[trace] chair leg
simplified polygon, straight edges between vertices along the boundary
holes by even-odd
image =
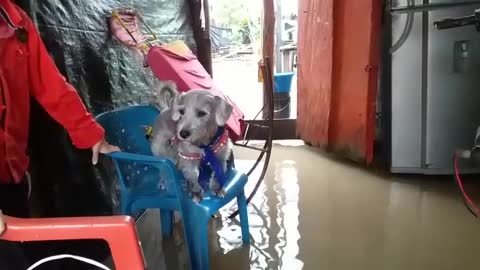
[[[183,220],[184,223],[186,244],[188,248],[191,265],[191,270],[209,270],[209,261],[208,228],[209,214],[204,216],[199,216],[187,218]]]
[[[244,244],[250,244],[250,238],[249,227],[248,214],[246,198],[244,192],[243,192],[237,196],[237,203],[239,211],[240,220],[242,235],[242,239]]]
[[[162,235],[167,238],[171,237],[173,232],[174,218],[174,212],[170,210],[165,210],[161,209],[160,211],[161,225]]]

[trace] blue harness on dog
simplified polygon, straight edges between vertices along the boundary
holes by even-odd
[[[228,172],[235,166],[232,158],[227,159],[227,172],[223,171],[222,165],[219,161],[215,154],[221,149],[227,145],[229,137],[228,132],[224,127],[219,127],[213,139],[208,145],[204,145],[200,147],[203,150],[201,154],[193,154],[187,155],[182,153],[178,153],[180,158],[188,160],[200,160],[199,177],[198,181],[204,190],[208,190],[209,183],[212,176],[216,178],[220,186],[223,187],[226,181]],[[153,133],[153,129],[150,125],[145,128],[145,134],[147,139],[151,138]],[[174,137],[169,140],[171,144],[175,144],[178,138]]]
[[[227,145],[228,141],[228,131],[223,127],[219,127],[213,139],[208,145],[204,145],[200,147],[203,150],[201,155],[192,155],[187,156],[183,154],[179,154],[180,157],[186,159],[200,159],[199,177],[198,181],[204,190],[208,190],[209,183],[212,176],[216,178],[220,186],[223,187],[226,181],[228,172],[233,168],[233,160],[229,159],[227,162],[227,171],[224,171],[222,165],[216,156],[217,152]]]

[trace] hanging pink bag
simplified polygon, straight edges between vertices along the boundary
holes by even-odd
[[[145,56],[146,64],[157,78],[162,81],[171,81],[175,82],[179,91],[185,92],[194,89],[203,89],[215,91],[233,106],[233,112],[231,117],[226,123],[231,139],[236,141],[241,139],[245,128],[244,115],[233,101],[216,88],[213,80],[190,49],[182,41],[176,41],[165,45],[161,45],[153,32],[147,25],[143,23],[151,35],[147,37],[139,30],[141,19],[137,11],[130,9],[119,10],[114,11],[110,20],[110,28],[114,36],[125,45],[139,50]]]

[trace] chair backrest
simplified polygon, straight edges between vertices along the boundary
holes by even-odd
[[[156,108],[152,106],[130,106],[101,114],[96,117],[97,122],[106,130],[106,137],[109,142],[120,147],[122,151],[145,155],[151,155],[150,145],[145,135],[145,127],[153,124],[160,111]]]
[[[124,108],[108,112],[101,114],[96,117],[97,122],[104,127],[106,134],[106,139],[111,143],[120,147],[123,152],[151,156],[150,144],[146,136],[145,127],[153,124],[160,112],[158,109],[152,106],[130,106]],[[118,182],[122,198],[122,204],[127,204],[133,200],[135,195],[141,196],[148,195],[163,196],[167,197],[176,196],[176,185],[167,172],[161,170],[156,167],[138,163],[138,162],[126,160],[122,161],[116,161]],[[122,212],[128,211],[124,209]]]

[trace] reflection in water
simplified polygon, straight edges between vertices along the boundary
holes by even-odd
[[[303,263],[296,258],[299,253],[298,240],[301,238],[298,230],[299,220],[299,209],[298,204],[299,196],[298,175],[295,161],[284,161],[276,165],[274,178],[276,182],[274,188],[278,202],[277,205],[277,223],[279,227],[279,233],[276,235],[279,242],[275,247],[279,261],[279,269],[292,270],[303,269]]]
[[[267,251],[269,247],[269,238],[268,229],[270,226],[270,217],[268,216],[269,208],[267,204],[268,200],[266,195],[267,187],[263,182],[258,190],[257,194],[252,200],[248,208],[251,239],[250,258],[250,269],[267,269],[269,262],[274,261]],[[242,243],[241,232],[238,217],[235,221],[228,218],[228,217],[232,212],[236,210],[236,200],[227,207],[220,210],[223,219],[222,226],[217,232],[219,238],[218,241],[223,254],[226,254],[237,248],[242,248]],[[250,182],[245,189],[249,190],[253,189],[253,183]],[[252,176],[255,180],[259,176]]]
[[[454,183],[449,178],[408,176],[402,177],[371,172],[330,158],[309,147],[293,147],[276,145],[265,181],[249,206],[250,229],[252,241],[250,246],[242,246],[238,221],[226,219],[235,208],[235,204],[223,209],[220,217],[212,220],[209,232],[211,270],[280,269],[324,269],[341,270],[345,269],[392,270],[454,269],[471,270],[478,269],[478,251],[480,247],[480,230],[477,222],[465,209]],[[164,247],[166,261],[177,260],[178,256],[166,252],[174,249],[181,254],[181,263],[186,260],[182,236],[177,234],[175,246]],[[248,157],[250,160],[235,160],[238,171],[247,171],[250,167],[252,156],[236,152],[237,157]],[[258,171],[246,186],[246,194],[250,193],[258,176]],[[183,270],[185,264],[175,264],[166,268]],[[182,226],[175,226],[181,232]]]
[[[298,240],[301,238],[298,230],[299,220],[299,211],[298,204],[299,196],[298,175],[295,161],[285,160],[275,164],[275,171],[273,188],[267,188],[269,185],[262,184],[257,194],[254,198],[249,206],[249,214],[250,230],[252,241],[250,248],[250,269],[276,269],[295,270],[303,268],[303,263],[296,258],[299,253]],[[226,217],[236,208],[235,202],[221,210],[222,220],[222,225],[217,231],[219,247],[223,254],[227,254],[237,249],[242,249],[241,232],[238,220],[231,220]],[[255,183],[248,183],[246,190],[252,190],[250,185]],[[257,179],[254,174],[251,179]]]
[[[262,183],[262,185],[259,189],[258,196],[255,196],[249,207],[249,214],[250,232],[252,239],[252,247],[250,253],[250,269],[265,269],[271,260],[271,257],[265,251],[269,246],[269,241],[270,237],[268,231],[271,225],[271,220],[267,213],[269,212],[268,201],[266,194],[267,189],[266,185]]]

